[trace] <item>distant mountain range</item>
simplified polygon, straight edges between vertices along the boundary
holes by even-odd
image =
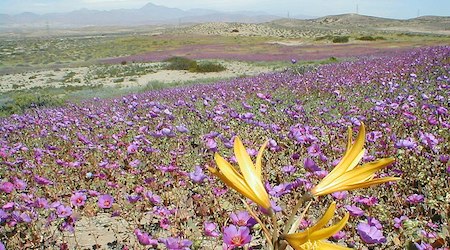
[[[72,27],[95,26],[125,26],[148,25],[191,23],[216,22],[228,22],[257,23],[270,21],[281,18],[278,16],[272,15],[262,12],[251,12],[247,11],[235,12],[223,12],[205,9],[192,9],[187,11],[148,3],[140,9],[121,9],[105,11],[82,9],[66,13],[53,13],[41,15],[29,12],[13,15],[0,14],[0,26],[18,27],[22,26],[41,27],[49,25],[53,27]]]

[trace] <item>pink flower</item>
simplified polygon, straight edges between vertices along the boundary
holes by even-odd
[[[346,237],[346,236],[345,232],[341,231],[338,232],[332,236],[333,239],[337,241],[342,239]]]
[[[239,212],[234,212],[230,214],[230,218],[233,224],[239,226],[251,227],[255,225],[256,224],[256,220],[252,217],[249,215],[247,211],[237,211]]]
[[[247,227],[239,227],[239,228],[233,225],[224,228],[223,235],[223,240],[225,244],[230,248],[228,249],[234,249],[235,247],[239,247],[243,246],[247,244],[251,241],[251,237],[249,228]]]
[[[169,237],[167,238],[160,239],[160,242],[164,244],[168,250],[189,250],[192,243],[190,240],[186,239],[182,239],[178,238]]]
[[[87,198],[85,194],[81,192],[77,192],[71,196],[70,200],[72,205],[77,207],[84,206],[85,202]]]
[[[385,243],[386,239],[383,235],[383,233],[381,229],[379,229],[375,226],[373,226],[368,223],[359,223],[357,227],[357,229],[358,233],[363,241],[368,244],[376,244]]]
[[[348,194],[348,191],[340,191],[332,193],[332,195],[335,199],[340,200],[342,200],[346,198]]]
[[[219,232],[216,231],[217,225],[215,223],[211,222],[204,221],[204,233],[206,236],[215,237],[219,236]]]
[[[204,178],[205,180],[207,176],[203,173],[203,171],[201,167],[197,165],[195,168],[195,171],[189,173],[189,176],[193,182],[198,183],[200,183],[204,181]]]
[[[402,227],[402,223],[403,221],[408,219],[408,217],[406,216],[402,216],[398,218],[394,218],[394,227],[398,229]]]
[[[150,245],[155,247],[158,245],[158,241],[154,239],[151,238],[148,233],[144,232],[143,232],[139,229],[135,229],[134,232],[138,240],[141,245]]]
[[[14,191],[14,184],[10,182],[2,182],[0,185],[0,190],[4,192],[4,193],[8,193],[8,194]]]
[[[349,212],[351,216],[357,217],[360,216],[364,215],[364,211],[358,207],[353,205],[348,205],[344,206]]]
[[[72,208],[68,207],[67,205],[67,207],[63,205],[61,205],[57,207],[56,212],[57,216],[60,218],[64,218],[70,216],[72,213]]]
[[[409,196],[408,196],[406,200],[408,203],[412,204],[416,204],[420,203],[424,201],[424,196],[422,195],[417,194],[413,194]]]
[[[111,196],[107,194],[105,194],[98,197],[98,206],[105,209],[107,208],[111,208],[114,201],[114,198]]]

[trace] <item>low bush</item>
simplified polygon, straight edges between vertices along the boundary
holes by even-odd
[[[192,72],[204,73],[211,72],[220,72],[226,70],[226,68],[222,65],[218,63],[208,62],[205,62],[197,64],[197,67],[194,68],[189,70]]]
[[[47,107],[51,107],[60,106],[64,104],[63,100],[57,97],[46,94],[26,93],[21,93],[12,96],[2,105],[0,105],[0,116],[5,116],[17,113],[22,113],[27,110],[33,108]]]
[[[371,36],[364,36],[356,38],[356,40],[367,41],[385,40],[386,40],[386,38],[379,36],[375,37]]]
[[[165,62],[169,62],[169,63],[165,68],[165,69],[172,70],[187,70],[191,72],[197,73],[218,72],[226,70],[226,68],[222,65],[218,63],[210,62],[205,62],[197,63],[197,61],[183,57],[172,57],[170,58],[165,60]]]
[[[172,57],[170,58],[165,60],[165,62],[169,62],[169,63],[166,67],[166,69],[171,70],[190,70],[188,71],[194,70],[198,66],[196,61],[183,57]]]
[[[347,36],[337,36],[333,38],[332,42],[335,43],[345,43],[349,42],[349,37]]]

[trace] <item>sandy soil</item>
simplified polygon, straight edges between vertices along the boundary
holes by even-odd
[[[159,70],[157,72],[139,76],[125,77],[123,81],[114,81],[122,77],[97,79],[91,80],[86,80],[85,77],[89,70],[89,67],[69,68],[63,68],[59,70],[47,70],[35,72],[1,75],[0,78],[0,92],[7,92],[13,90],[21,90],[35,88],[56,87],[79,86],[87,86],[85,85],[96,86],[100,85],[120,87],[145,86],[148,82],[157,81],[166,83],[175,82],[180,82],[199,81],[207,79],[222,79],[242,76],[243,75],[255,75],[273,70],[269,68],[257,66],[243,62],[239,62],[221,61],[220,63],[228,69],[222,72],[202,73],[192,73],[187,71]],[[147,63],[151,65],[155,63]],[[71,75],[71,77],[66,76]]]

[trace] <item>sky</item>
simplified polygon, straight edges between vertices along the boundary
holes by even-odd
[[[301,15],[305,16],[318,17],[329,15],[349,13],[356,13],[366,15],[402,19],[414,18],[418,16],[427,15],[450,16],[450,0],[0,0],[0,13],[7,14],[18,14],[24,12],[32,12],[40,14],[59,12],[67,12],[84,8],[96,10],[107,10],[124,8],[129,9],[136,9],[141,7],[150,2],[154,4],[177,8],[185,10],[196,8],[210,9],[224,11],[261,11],[271,14],[275,14],[284,17],[288,16],[292,17]]]

